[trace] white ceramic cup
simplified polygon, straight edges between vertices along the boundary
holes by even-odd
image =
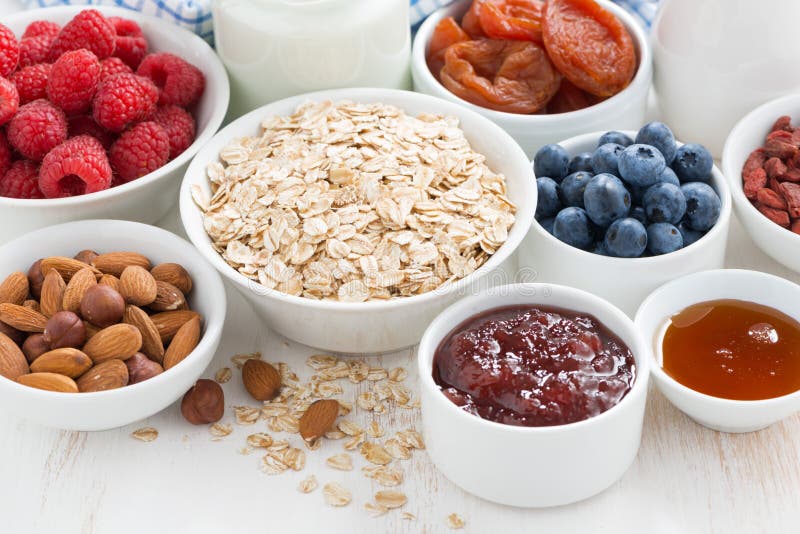
[[[631,320],[621,311],[605,300],[584,291],[559,285],[537,284],[518,284],[494,288],[479,296],[466,298],[446,309],[430,325],[423,336],[418,352],[418,365],[421,393],[423,430],[429,457],[446,477],[465,490],[487,500],[512,506],[541,507],[562,505],[588,498],[602,491],[621,478],[635,458],[639,447],[650,370],[644,342]],[[624,342],[633,353],[636,363],[636,378],[630,391],[618,404],[601,414],[586,420],[565,425],[544,427],[519,427],[488,421],[460,409],[441,392],[432,375],[434,353],[441,342],[458,324],[477,314],[494,308],[522,304],[552,306],[591,314]]]
[[[800,391],[772,399],[747,401],[718,398],[698,392],[680,383],[667,374],[662,367],[662,351],[663,337],[671,317],[693,304],[720,299],[732,299],[748,301],[771,307],[800,321],[800,286],[776,276],[755,271],[727,269],[700,272],[681,277],[658,288],[642,303],[634,322],[644,338],[647,356],[651,361],[651,373],[659,389],[671,403],[701,425],[719,431],[737,433],[759,430],[787,417],[800,409]]]

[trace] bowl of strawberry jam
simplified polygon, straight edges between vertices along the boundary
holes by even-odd
[[[632,321],[612,304],[589,293],[564,286],[541,284],[519,284],[500,287],[460,301],[437,316],[423,336],[418,353],[422,398],[423,428],[430,458],[449,479],[467,491],[488,500],[513,506],[538,507],[562,505],[594,496],[621,478],[636,456],[639,447],[649,371],[644,344]]]
[[[652,373],[658,387],[675,406],[700,424],[715,430],[739,433],[762,429],[800,410],[800,286],[780,277],[754,271],[730,269],[707,271],[681,277],[657,289],[642,304],[634,320],[647,341]]]

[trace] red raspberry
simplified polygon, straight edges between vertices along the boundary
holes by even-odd
[[[182,108],[175,106],[166,106],[158,109],[153,118],[154,121],[163,127],[167,134],[170,144],[170,151],[169,158],[174,159],[191,145],[195,138],[195,121],[191,114]]]
[[[120,58],[133,69],[137,68],[147,53],[148,49],[148,44],[139,25],[134,21],[118,17],[109,17],[108,19],[114,27],[116,32],[115,47],[113,56]]]
[[[23,105],[9,123],[7,129],[8,140],[13,147],[26,158],[39,162],[48,152],[61,143],[67,138],[67,123],[63,112],[48,101],[40,99]]]
[[[39,20],[31,23],[27,26],[22,36],[22,39],[44,36],[50,37],[52,40],[59,34],[61,27],[54,22],[43,20]]]
[[[114,132],[119,132],[125,129],[129,124],[148,118],[154,112],[158,96],[158,89],[149,79],[133,74],[122,73],[106,80],[99,88],[95,96],[93,106],[93,117],[99,125]]]
[[[112,167],[117,175],[126,182],[133,180],[154,171],[164,165],[168,161],[170,149],[169,139],[165,130],[158,124],[152,121],[145,121],[137,124],[122,134],[112,146],[109,151],[109,157]]]
[[[39,187],[46,198],[58,198],[86,194],[108,189],[112,178],[112,172],[104,149],[98,140],[89,136],[83,135],[68,139],[49,152],[42,161],[39,174]]]
[[[35,37],[25,38],[20,41],[20,54],[19,67],[24,67],[42,63],[50,63],[49,58],[49,52],[53,39],[52,37],[45,35]]]
[[[9,198],[28,199],[42,199],[44,196],[39,187],[39,171],[38,166],[35,162],[28,160],[17,160],[11,167],[0,179],[0,196]]]
[[[154,53],[146,56],[137,69],[137,74],[150,78],[160,90],[159,104],[164,105],[174,104],[183,107],[188,107],[199,99],[204,90],[205,80],[203,73],[193,65],[178,56],[168,53]]]
[[[52,103],[58,106],[67,114],[75,114],[84,112],[90,108],[99,82],[101,68],[97,57],[85,48],[64,53],[53,65],[47,86],[47,96]]]
[[[118,57],[109,57],[100,62],[101,67],[100,82],[101,82],[110,77],[120,73],[133,73],[132,69]]]
[[[16,69],[19,61],[20,53],[20,46],[14,34],[9,28],[0,23],[0,76],[7,77]]]
[[[4,78],[0,77],[0,126],[6,123],[17,113],[19,106],[19,95],[15,85],[10,81]]]
[[[14,84],[17,89],[19,96],[20,104],[25,104],[34,100],[46,98],[46,88],[52,65],[44,63],[25,67],[18,70],[10,77],[10,81]]]
[[[85,48],[95,54],[99,59],[103,59],[111,55],[114,50],[115,42],[115,31],[113,26],[98,10],[88,9],[80,12],[69,22],[64,26],[53,42],[49,54],[50,61],[56,61],[64,52]]]
[[[73,137],[81,135],[89,135],[98,139],[107,151],[116,138],[114,134],[104,129],[96,123],[90,115],[80,115],[69,118],[68,123],[68,131],[69,137]]]
[[[13,160],[13,155],[12,150],[7,140],[5,133],[0,129],[0,178],[7,172],[11,165]]]

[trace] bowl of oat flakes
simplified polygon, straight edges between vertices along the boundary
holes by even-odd
[[[238,119],[216,134],[194,159],[185,176],[180,193],[181,218],[188,237],[213,266],[232,283],[275,331],[300,343],[330,351],[349,353],[387,352],[414,345],[433,317],[457,299],[515,279],[512,256],[533,222],[537,193],[531,165],[521,148],[500,127],[471,110],[432,96],[388,89],[343,89],[306,94],[271,103]]]

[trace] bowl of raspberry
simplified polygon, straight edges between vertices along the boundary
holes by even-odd
[[[112,218],[152,223],[161,219],[175,204],[180,181],[191,158],[218,129],[228,108],[229,86],[225,69],[209,45],[191,32],[129,10],[107,7],[63,6],[22,12],[5,18],[0,26],[0,208],[5,218],[0,230],[0,244],[30,230],[66,220]]]
[[[723,171],[730,183],[734,205],[738,217],[754,242],[763,252],[793,271],[800,272],[800,95],[796,94],[776,99],[760,106],[741,119],[731,131],[724,146],[722,158]]]

